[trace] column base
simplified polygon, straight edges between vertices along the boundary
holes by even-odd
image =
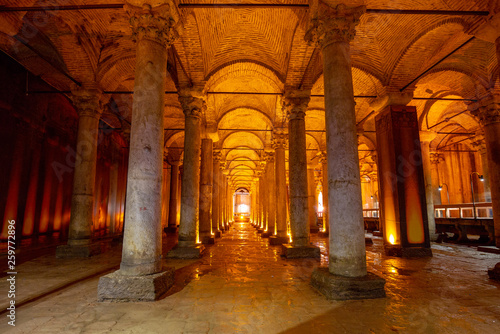
[[[257,232],[261,234],[265,232],[264,231],[262,228],[258,228]]]
[[[310,245],[311,246],[295,246],[287,244],[286,245],[282,245],[282,249],[281,256],[283,256],[287,258],[287,259],[296,258],[320,258],[320,250],[318,247]]]
[[[320,231],[319,233],[318,231],[318,236],[321,237],[329,237],[329,231]]]
[[[169,226],[164,228],[164,232],[168,234],[173,234],[177,233],[178,229],[177,227]]]
[[[372,234],[373,236],[382,237],[383,237],[383,232],[381,231],[373,231]]]
[[[100,277],[98,285],[98,301],[101,302],[105,301],[122,302],[153,301],[157,300],[162,295],[173,285],[175,270],[172,268],[167,268],[167,270],[159,273],[149,275],[137,276],[131,276],[121,275],[119,270],[107,275]]]
[[[403,248],[400,246],[388,245],[384,245],[385,254],[388,256],[394,256],[396,257],[411,258],[432,257],[432,250],[429,248],[418,247],[408,248]]]
[[[288,244],[290,238],[286,237],[271,236],[269,239],[269,245],[279,245]]]
[[[191,247],[179,247],[177,244],[172,250],[168,252],[166,256],[167,258],[188,259],[196,259],[201,257],[203,252],[205,248],[205,246],[201,245],[199,245]]]
[[[86,258],[97,255],[103,252],[101,250],[101,245],[97,243],[93,243],[85,245],[61,245],[56,248],[56,258]]]
[[[215,244],[215,237],[213,236],[204,236],[206,237],[202,237],[201,240],[202,244]]]
[[[310,233],[319,233],[319,231],[320,231],[318,227],[311,227],[310,229]]]
[[[216,231],[215,232],[215,238],[220,238],[222,234],[223,233],[219,230],[218,230]]]
[[[500,281],[500,262],[496,264],[494,268],[488,270],[488,274],[489,278],[495,280]]]
[[[267,231],[268,232],[262,232],[261,237],[264,238],[270,238],[273,234],[271,232]]]
[[[495,246],[481,246],[477,247],[477,250],[483,252],[491,253],[496,254],[500,254],[500,248],[498,248]]]
[[[311,285],[315,288],[328,299],[339,300],[366,299],[383,298],[386,296],[384,288],[385,283],[384,279],[372,273],[368,272],[366,276],[360,277],[345,277],[331,274],[327,268],[318,268],[313,271],[311,279]]]
[[[371,238],[367,237],[365,237],[365,245],[371,245],[373,244],[373,240]]]

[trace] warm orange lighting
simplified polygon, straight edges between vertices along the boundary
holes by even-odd
[[[394,245],[395,243],[395,239],[393,235],[394,234],[390,234],[389,238],[389,242]]]

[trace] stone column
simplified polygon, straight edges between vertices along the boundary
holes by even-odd
[[[200,258],[204,247],[199,244],[199,214],[200,182],[200,154],[201,138],[200,117],[205,104],[203,99],[196,90],[181,90],[179,93],[179,100],[182,106],[185,118],[184,159],[182,180],[180,221],[178,239],[178,245],[167,254],[168,257],[177,258]]]
[[[315,233],[319,232],[317,225],[316,201],[316,187],[314,171],[314,166],[308,163],[307,167],[307,171],[308,193],[308,215],[309,227],[310,233]]]
[[[221,172],[220,167],[220,162],[221,154],[220,150],[213,150],[213,182],[212,205],[212,230],[216,238],[219,238],[221,235],[220,207],[220,176]]]
[[[276,228],[277,232],[275,236],[270,237],[270,245],[280,245],[288,243],[287,228],[287,206],[286,199],[287,195],[286,174],[285,156],[286,140],[286,134],[282,131],[280,131],[275,133],[273,141],[273,147],[275,150],[275,178],[276,210]]]
[[[61,258],[76,258],[87,257],[100,253],[100,246],[91,243],[92,231],[94,220],[94,195],[98,138],[98,128],[100,116],[102,112],[101,100],[101,92],[95,83],[89,83],[84,85],[82,89],[77,90],[73,92],[71,98],[79,116],[75,165],[73,181],[73,188],[71,206],[71,214],[69,228],[68,244],[59,246],[56,251],[56,257]]]
[[[442,155],[437,153],[430,153],[431,173],[431,177],[433,192],[433,197],[434,205],[441,205],[441,195],[439,189],[440,184],[438,166],[439,163],[442,159]]]
[[[320,158],[320,162],[322,166],[322,183],[323,189],[322,187],[323,203],[323,230],[319,232],[321,233],[320,236],[329,236],[329,216],[328,211],[329,207],[328,194],[328,167],[327,160],[326,151],[323,151]]]
[[[319,248],[311,246],[309,242],[308,203],[307,172],[306,139],[305,134],[305,114],[310,98],[310,91],[296,91],[287,91],[283,101],[283,105],[286,110],[289,121],[288,125],[289,143],[289,174],[290,196],[290,208],[291,244],[282,246],[283,255],[288,258],[305,257],[320,257]]]
[[[213,140],[206,138],[201,140],[201,156],[200,179],[200,196],[199,207],[200,241],[204,244],[213,244],[214,240],[212,228],[212,220],[211,222],[212,215],[211,210],[212,206],[213,162],[212,156],[213,154]]]
[[[482,101],[480,107],[471,113],[478,118],[482,127],[483,127],[487,154],[488,165],[493,213],[495,240],[495,244],[497,248],[500,248],[500,158],[500,96],[495,94]]]
[[[483,134],[475,137],[475,141],[471,143],[474,148],[479,152],[481,161],[483,179],[484,199],[485,202],[491,202],[491,197],[490,182],[488,164],[487,152],[484,138]]]
[[[420,131],[419,136],[420,136],[422,157],[423,169],[424,173],[425,189],[429,234],[431,241],[436,241],[438,236],[436,233],[436,228],[434,210],[433,188],[432,177],[431,155],[430,152],[430,142],[436,138],[437,134],[436,132],[428,131]]]
[[[173,284],[174,272],[172,268],[162,272],[161,254],[162,250],[161,209],[161,199],[164,145],[163,135],[164,113],[164,96],[166,77],[167,54],[168,48],[177,36],[174,26],[177,16],[176,7],[173,2],[152,9],[148,4],[141,8],[126,5],[131,14],[131,23],[137,44],[136,51],[136,64],[128,171],[125,224],[122,257],[120,270],[100,278],[98,290],[98,300],[143,301],[157,300]]]
[[[350,56],[350,41],[354,38],[356,26],[365,10],[364,6],[353,8],[340,4],[333,8],[320,0],[316,8],[311,8],[311,26],[305,35],[306,40],[317,43],[321,48],[323,55],[326,131],[327,146],[330,226],[330,238],[329,271],[320,269],[313,271],[312,284],[325,294],[337,299],[372,298],[385,296],[384,286],[385,281],[372,274],[367,274],[366,265],[365,242],[358,153],[357,148],[356,120]],[[355,279],[364,276],[363,283]],[[363,288],[359,288],[356,284],[362,284]]]
[[[222,184],[221,193],[222,191],[222,197],[221,208],[222,212],[223,230],[226,231],[229,229],[228,221],[227,204],[227,186],[228,188],[227,181],[227,176],[229,172],[228,170],[224,169],[221,174]],[[224,167],[225,169],[225,164]]]
[[[275,152],[271,150],[267,150],[265,153],[266,167],[266,171],[265,175],[267,187],[267,197],[266,201],[267,205],[267,212],[266,216],[267,220],[267,232],[261,236],[266,237],[270,237],[276,234],[276,198],[275,169],[274,154]]]
[[[265,229],[265,208],[264,203],[265,201],[266,187],[264,179],[265,174],[262,169],[259,172],[259,220],[258,231],[259,233],[263,233]]]
[[[168,163],[171,165],[170,186],[169,210],[168,219],[168,226],[166,232],[169,233],[177,233],[177,215],[178,189],[179,171],[179,167],[180,161],[172,161]]]

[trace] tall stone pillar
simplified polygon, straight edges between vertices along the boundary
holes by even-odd
[[[221,234],[220,206],[220,176],[221,172],[220,167],[220,162],[221,154],[220,150],[213,150],[213,182],[212,205],[212,230],[216,238],[220,238]]]
[[[289,170],[290,204],[291,244],[281,246],[283,255],[288,258],[313,257],[320,257],[319,248],[310,245],[309,240],[309,220],[307,176],[307,163],[306,148],[305,125],[305,114],[310,98],[310,91],[297,91],[289,91],[285,94],[283,105],[287,112],[288,119],[289,151]]]
[[[98,300],[143,301],[157,300],[173,284],[174,272],[172,268],[162,272],[161,254],[162,248],[161,214],[162,182],[164,147],[163,135],[164,113],[164,96],[166,77],[167,53],[169,47],[177,36],[174,26],[178,14],[175,3],[171,2],[153,9],[148,4],[140,8],[127,5],[127,9],[131,14],[131,23],[137,44],[136,51],[136,64],[129,158],[124,238],[120,270],[100,278],[98,289]]]
[[[287,228],[287,198],[286,171],[285,159],[286,135],[283,131],[278,131],[274,134],[273,147],[275,150],[275,191],[276,205],[275,203],[276,211],[276,235],[271,237],[270,238],[270,245],[280,245],[288,243]]]
[[[232,184],[231,183],[230,178],[231,177],[227,176],[227,189],[226,187],[227,195],[227,199],[226,206],[228,221],[228,226],[230,226],[232,222],[233,214],[232,210],[233,202]]]
[[[266,167],[266,171],[265,175],[267,187],[267,197],[266,201],[267,205],[267,212],[266,216],[267,220],[267,229],[266,233],[261,236],[266,237],[270,237],[276,235],[276,198],[275,169],[275,152],[271,150],[266,150],[265,153]]]
[[[264,179],[265,174],[263,169],[262,168],[259,172],[259,226],[258,231],[259,233],[263,233],[265,229],[265,204],[264,206],[266,191],[266,185]]]
[[[434,205],[441,205],[441,195],[439,189],[440,183],[438,165],[441,160],[442,162],[442,155],[437,153],[430,153],[431,173],[431,177],[433,193],[433,201]]]
[[[422,161],[424,174],[425,190],[426,199],[427,215],[429,232],[429,236],[431,241],[436,241],[438,236],[436,233],[436,226],[434,214],[433,184],[432,181],[432,170],[430,148],[430,142],[436,138],[437,134],[436,132],[428,131],[420,131],[419,137],[420,135],[422,157]]]
[[[87,257],[100,253],[100,245],[92,244],[91,240],[94,221],[94,195],[96,168],[98,137],[98,128],[100,116],[102,112],[101,100],[101,92],[95,83],[89,83],[84,85],[82,89],[77,90],[73,92],[71,98],[79,115],[75,166],[74,173],[74,178],[69,229],[68,244],[59,246],[56,251],[56,257],[61,258],[76,258]]]
[[[212,215],[211,211],[212,207],[213,169],[213,140],[206,138],[201,140],[201,156],[200,179],[200,196],[199,207],[200,241],[204,244],[213,244],[214,240],[212,228]]]
[[[484,191],[483,200],[486,202],[491,202],[490,178],[489,175],[488,162],[486,146],[483,134],[475,137],[475,141],[471,143],[473,147],[477,150],[480,156],[482,169],[483,180],[483,187]]]
[[[182,181],[180,222],[179,226],[178,243],[166,256],[173,258],[200,258],[205,246],[199,245],[199,209],[200,187],[200,154],[201,138],[200,117],[205,104],[203,99],[195,90],[181,90],[179,93],[179,100],[182,106],[185,118],[184,159]]]
[[[329,236],[329,217],[328,210],[329,212],[328,189],[328,168],[326,152],[325,150],[321,155],[320,160],[322,167],[322,183],[323,189],[322,187],[323,205],[323,228],[321,232],[320,236]]]
[[[342,299],[376,298],[385,296],[384,280],[375,275],[367,273],[366,266],[365,243],[358,153],[357,148],[356,119],[350,56],[350,41],[354,38],[356,26],[365,10],[364,6],[353,8],[340,4],[333,8],[320,0],[311,10],[311,26],[305,35],[306,40],[317,43],[321,48],[323,55],[326,129],[328,169],[330,236],[329,271],[325,269],[318,269],[313,272],[312,284],[331,298]],[[358,277],[365,277],[361,282]],[[357,285],[363,285],[363,289]]]
[[[308,215],[309,227],[310,233],[318,233],[319,231],[317,224],[316,201],[316,185],[314,171],[314,165],[308,164],[307,167],[307,172],[308,194]]]
[[[179,167],[180,161],[170,161],[169,164],[171,165],[170,186],[169,210],[168,217],[168,226],[166,232],[169,233],[177,233],[177,218],[178,210],[177,212],[178,193]]]
[[[500,157],[500,95],[494,93],[487,99],[481,101],[481,106],[472,112],[479,120],[483,129],[484,133],[487,155],[491,194],[493,213],[495,240],[495,244],[497,248],[500,248]]]

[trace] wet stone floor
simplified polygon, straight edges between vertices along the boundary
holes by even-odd
[[[286,260],[280,257],[280,247],[268,245],[268,239],[262,239],[255,229],[247,223],[236,223],[215,244],[208,247],[203,258],[199,260],[167,260],[165,265],[177,267],[176,283],[162,299],[156,302],[122,303],[97,303],[96,296],[99,275],[94,275],[17,308],[15,328],[7,325],[6,314],[2,314],[0,333],[251,333],[500,333],[500,284],[489,280],[485,270],[500,261],[500,256],[478,252],[472,247],[442,244],[432,244],[434,257],[425,259],[401,259],[382,255],[382,240],[374,237],[374,244],[367,246],[367,258],[369,270],[385,278],[387,298],[382,299],[350,301],[329,301],[311,287],[309,281],[314,268],[327,265],[328,240],[314,235],[310,240],[322,250],[321,260],[306,259]],[[27,262],[18,267],[18,279],[22,278],[23,272],[27,275],[36,275],[42,281],[49,279],[57,281],[60,276],[71,276],[75,265],[47,256],[40,260]],[[90,271],[102,271],[103,261],[112,267],[120,264],[119,251],[113,251],[79,263]],[[34,265],[40,267],[42,262],[47,267],[47,274],[40,270],[30,270]],[[53,270],[58,270],[61,275],[55,275]]]

